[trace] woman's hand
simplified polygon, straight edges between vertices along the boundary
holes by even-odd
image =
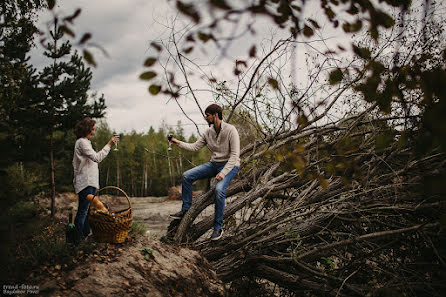
[[[109,140],[108,145],[111,147],[119,141],[119,135],[115,136],[114,136]]]

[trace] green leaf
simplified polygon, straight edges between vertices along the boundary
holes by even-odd
[[[371,37],[375,40],[378,40],[379,34],[379,33],[376,27],[371,27],[370,29],[370,33]]]
[[[357,20],[357,22],[352,25],[351,26],[351,32],[357,32],[361,30],[362,28],[362,22],[361,20]]]
[[[392,27],[395,23],[394,19],[389,15],[386,13],[382,11],[376,10],[372,15],[373,19],[375,23],[382,26],[386,28],[388,28]]]
[[[157,60],[156,58],[150,57],[149,59],[148,57],[144,63],[144,66],[147,67],[149,67],[153,65]]]
[[[279,85],[277,80],[272,78],[269,78],[268,80],[268,84],[269,84],[275,89],[279,89]]]
[[[297,120],[297,122],[299,125],[299,126],[303,127],[307,126],[308,122],[308,118],[304,115],[303,114],[299,116]]]
[[[211,39],[213,38],[211,34],[207,34],[202,32],[198,32],[198,38],[204,42],[205,43]]]
[[[362,48],[355,45],[353,45],[353,52],[360,57],[367,60],[371,58],[371,54],[370,50],[366,48]]]
[[[331,72],[329,76],[329,83],[332,85],[334,85],[338,83],[342,80],[343,76],[342,70],[338,68],[337,69]]]
[[[84,49],[83,52],[83,57],[85,60],[89,65],[93,65],[95,67],[97,66],[93,56],[89,51]]]
[[[157,95],[161,90],[161,86],[159,85],[154,85],[154,84],[149,87],[149,92],[153,95]]]
[[[152,71],[147,71],[149,72],[145,72],[140,75],[140,79],[145,80],[150,80],[157,76],[157,73],[156,73]]]
[[[386,131],[379,134],[376,137],[375,145],[377,150],[382,150],[386,148],[392,144],[394,140],[394,136],[390,131]]]

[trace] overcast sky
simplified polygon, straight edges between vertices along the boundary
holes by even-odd
[[[189,134],[193,132],[193,128],[174,102],[167,102],[167,98],[161,95],[151,96],[148,91],[148,83],[140,80],[139,76],[144,70],[143,63],[150,53],[149,41],[159,39],[167,30],[160,24],[165,24],[177,13],[168,5],[168,1],[126,0],[91,1],[83,0],[59,0],[55,11],[61,15],[71,15],[77,7],[82,9],[81,15],[76,19],[74,28],[78,39],[82,33],[89,32],[93,35],[92,40],[106,50],[108,57],[104,56],[101,51],[92,49],[98,66],[92,69],[93,75],[91,91],[105,96],[107,108],[106,113],[106,120],[110,127],[118,132],[129,132],[133,130],[140,132],[147,132],[150,126],[157,129],[163,121],[169,125],[175,125],[179,119],[185,124],[184,128]],[[37,43],[37,48],[33,50],[31,63],[39,69],[51,62],[43,56],[41,46]],[[39,17],[39,27],[45,29],[51,18],[51,14],[44,12]],[[189,110],[192,116],[200,123],[205,123],[195,110]]]
[[[176,1],[158,0],[109,0],[105,1],[69,0],[58,0],[55,11],[61,15],[71,15],[77,7],[82,9],[82,13],[75,21],[75,31],[78,35],[76,41],[82,33],[88,32],[92,33],[92,40],[106,50],[108,57],[104,56],[99,50],[93,50],[98,66],[92,69],[93,75],[91,91],[105,96],[107,108],[106,113],[106,121],[112,129],[118,132],[129,132],[133,130],[140,132],[147,132],[150,126],[158,129],[163,122],[174,127],[179,119],[182,123],[187,136],[195,132],[195,127],[182,113],[175,102],[169,100],[163,95],[153,96],[148,93],[148,83],[139,79],[139,75],[144,71],[143,63],[153,50],[149,45],[152,40],[157,40],[166,36],[169,32],[164,25],[170,23],[177,13],[174,7]],[[221,76],[225,72],[232,73],[233,62],[229,57],[221,58],[212,65],[212,70]],[[195,104],[179,99],[188,114],[196,123],[205,124]],[[39,69],[51,62],[43,56],[40,44],[32,53],[32,64]],[[229,52],[235,54],[242,53],[246,56],[249,43],[243,44],[246,38],[242,38],[234,42]],[[209,92],[201,92],[198,97],[203,108],[214,101]],[[51,15],[46,11],[39,18],[40,28],[45,28],[51,20]],[[267,23],[259,21],[260,31],[271,35]],[[207,126],[199,126],[202,131]]]

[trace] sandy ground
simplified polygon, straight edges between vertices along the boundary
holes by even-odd
[[[159,197],[136,197],[131,199],[133,214],[133,220],[146,226],[148,230],[148,235],[159,237],[163,236],[167,233],[167,228],[172,220],[169,216],[169,214],[175,213],[181,210],[182,201],[178,200],[167,200],[167,198]],[[214,211],[214,205],[212,204],[203,211],[198,217],[198,219],[209,215],[213,215]],[[206,236],[210,236],[211,230],[204,235]]]
[[[166,234],[167,228],[172,219],[168,215],[180,211],[182,202],[178,200],[166,200],[166,198],[152,197],[142,197],[138,198],[131,198],[132,207],[133,211],[133,220],[137,222],[141,223],[147,227],[149,234],[158,237],[160,237]]]
[[[166,234],[167,228],[172,220],[169,216],[169,214],[175,213],[181,210],[182,200],[170,200],[165,197],[130,197],[130,201],[133,213],[133,221],[144,225],[148,231],[147,235],[160,238]],[[56,217],[60,217],[64,220],[68,218],[68,214],[72,211],[74,216],[77,210],[78,197],[73,193],[60,193],[56,198]],[[114,196],[104,194],[99,197],[102,202],[109,206],[112,211],[116,211],[128,208],[128,200],[123,196]],[[212,204],[199,215],[198,219],[205,216],[212,215],[214,211],[214,205]],[[50,202],[48,196],[39,200],[40,203],[49,210]]]

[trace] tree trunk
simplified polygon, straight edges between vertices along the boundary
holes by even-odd
[[[169,152],[167,152],[168,164],[169,176],[170,186],[174,186],[173,179],[172,171],[172,167],[171,160]]]
[[[116,157],[116,180],[117,186],[119,189],[120,185],[120,175],[119,160],[117,156]],[[117,195],[121,194],[120,193],[117,189],[116,194]]]
[[[54,156],[54,152],[53,135],[53,131],[51,128],[50,135],[50,166],[51,186],[51,217],[54,217],[55,213],[55,198],[56,194],[55,185],[55,173]]]

